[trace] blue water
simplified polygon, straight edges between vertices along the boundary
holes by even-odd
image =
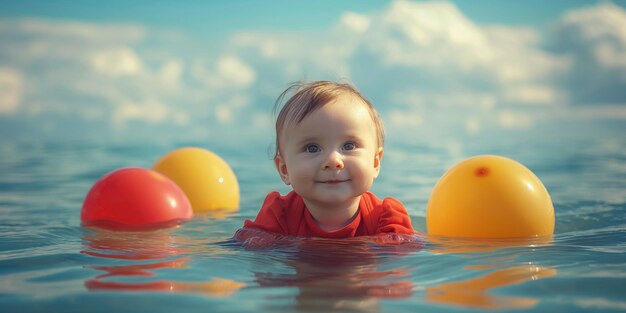
[[[425,232],[425,208],[431,189],[446,169],[467,156],[491,152],[514,158],[533,170],[543,181],[553,197],[556,215],[555,236],[550,240],[498,243],[425,238],[425,246],[380,247],[359,240],[334,242],[311,240],[260,251],[246,250],[229,239],[246,218],[253,218],[268,190],[288,191],[276,175],[266,149],[271,140],[245,143],[222,143],[215,141],[146,141],[124,142],[4,140],[0,143],[0,304],[2,312],[283,312],[433,312],[500,310],[522,312],[626,312],[626,137],[619,134],[598,139],[550,138],[485,141],[460,140],[446,143],[391,138],[387,145],[381,175],[372,190],[380,196],[392,196],[405,202],[416,229]],[[222,155],[237,174],[241,188],[241,209],[235,213],[198,216],[178,228],[147,232],[111,232],[83,229],[78,218],[84,195],[100,176],[117,168],[131,166],[149,167],[161,156],[175,148],[189,145],[201,146]]]

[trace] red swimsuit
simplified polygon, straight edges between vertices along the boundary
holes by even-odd
[[[291,236],[306,237],[343,238],[389,234],[410,234],[415,233],[411,225],[411,221],[405,208],[400,202],[392,198],[378,199],[374,194],[367,192],[362,195],[359,206],[359,211],[351,223],[338,230],[328,232],[321,229],[305,206],[303,199],[296,192],[292,191],[285,196],[281,196],[278,192],[272,192],[268,194],[259,213],[254,221],[246,220],[244,224],[244,228],[255,228],[274,233]]]

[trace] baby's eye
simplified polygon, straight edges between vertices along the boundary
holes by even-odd
[[[310,144],[305,147],[305,151],[309,153],[315,153],[320,152],[321,149],[316,145],[314,144]]]
[[[356,144],[353,142],[348,142],[344,144],[343,147],[344,150],[352,150],[356,149]]]

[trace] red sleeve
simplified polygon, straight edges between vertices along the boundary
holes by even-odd
[[[246,228],[254,228],[263,230],[268,232],[282,234],[287,234],[288,230],[286,220],[285,207],[283,197],[277,192],[270,192],[267,196],[258,214],[254,221],[246,220],[243,227]]]
[[[260,229],[254,228],[249,228],[245,227],[236,231],[233,237],[235,240],[239,240],[246,249],[257,250],[262,249],[269,248],[278,244],[282,243],[284,236],[276,233],[267,232]]]
[[[377,235],[384,234],[411,234],[416,233],[411,224],[411,220],[406,210],[401,202],[392,198],[384,198],[382,205],[382,212],[378,222],[378,225],[376,233]]]

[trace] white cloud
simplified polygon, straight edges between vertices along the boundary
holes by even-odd
[[[117,43],[121,42],[130,43],[139,41],[143,39],[145,35],[145,30],[142,26],[117,24],[100,25],[91,23],[74,21],[55,21],[40,19],[27,18],[19,20],[6,20],[0,22],[0,29],[4,31],[17,32],[26,36],[33,36],[58,40],[64,40],[88,42],[107,44],[113,42]]]
[[[158,73],[159,78],[163,84],[163,85],[168,86],[174,88],[179,86],[180,81],[183,71],[183,65],[181,61],[177,59],[172,59],[166,61],[161,67]]]
[[[20,105],[24,86],[23,85],[23,81],[22,74],[17,70],[7,67],[0,66],[0,115],[9,115],[16,112]]]
[[[350,29],[356,32],[360,33],[364,32],[368,29],[370,25],[370,21],[368,17],[356,13],[350,12],[346,12],[340,17],[341,23]]]
[[[626,67],[626,55],[624,54],[624,50],[614,46],[608,43],[603,43],[596,46],[594,50],[594,53],[600,64],[607,68],[614,67]]]
[[[250,32],[241,33],[235,34],[231,40],[236,50],[251,48],[256,50],[254,53],[266,59],[283,58],[287,55],[292,55],[294,51],[286,51],[285,48],[290,47],[296,48],[293,46],[284,44],[285,40],[295,39],[293,38],[284,38],[285,34],[275,35],[266,35]]]
[[[95,51],[91,57],[91,64],[97,72],[112,76],[114,77],[126,75],[138,75],[142,68],[142,65],[140,60],[133,50],[127,47],[117,48]]]
[[[230,96],[222,102],[219,103],[215,108],[215,116],[218,122],[222,124],[228,124],[236,120],[237,117],[243,115],[243,109],[247,107],[250,103],[250,97],[244,94],[235,94]]]
[[[461,68],[469,68],[482,58],[490,58],[491,51],[486,49],[485,34],[473,23],[462,15],[454,5],[446,2],[423,2],[417,3],[405,1],[394,1],[388,10],[371,19],[375,24],[371,27],[373,39],[367,42],[371,49],[381,56],[383,62],[393,65],[432,66],[452,65]],[[458,50],[450,50],[449,48],[462,49],[463,53]]]
[[[329,31],[298,36],[289,32],[248,32],[235,36],[233,44],[246,61],[260,71],[258,75],[285,82],[304,79],[335,79],[348,78],[356,82],[362,91],[374,90],[389,106],[439,107],[443,108],[470,107],[486,110],[505,103],[550,105],[567,101],[566,96],[559,86],[550,82],[566,68],[566,62],[541,49],[538,31],[527,27],[481,26],[464,16],[453,4],[445,2],[419,2],[395,1],[382,12],[365,15],[346,11],[339,19],[339,26]]]
[[[189,115],[186,113],[181,112],[177,112],[173,114],[173,119],[176,125],[184,126],[189,125],[190,119]]]
[[[596,5],[570,11],[557,21],[547,39],[550,49],[554,51],[561,57],[569,61],[568,71],[563,74],[560,81],[567,89],[570,94],[570,98],[574,103],[587,105],[592,104],[617,103],[626,104],[626,11],[620,7],[610,2],[603,2]]]
[[[593,104],[600,102],[623,105],[626,98],[626,14],[622,8],[608,2],[567,13],[553,25],[552,32],[546,34],[544,29],[521,26],[481,25],[471,20],[453,4],[446,2],[413,2],[398,0],[379,12],[368,13],[342,12],[331,28],[303,31],[283,30],[249,31],[236,34],[218,45],[204,46],[197,52],[187,48],[202,44],[179,41],[177,45],[171,45],[153,30],[137,25],[108,24],[32,19],[0,21],[0,114],[40,116],[50,113],[75,116],[91,121],[104,118],[113,126],[121,127],[137,120],[155,125],[168,124],[194,127],[208,122],[268,127],[269,111],[275,98],[290,81],[346,78],[352,80],[394,126],[425,129],[435,125],[455,125],[454,130],[471,134],[486,133],[493,127],[518,130],[532,128],[541,114],[528,114],[519,112],[547,110],[574,102]]]
[[[519,129],[526,130],[532,128],[532,120],[530,116],[526,114],[518,112],[510,111],[504,111],[499,113],[498,118],[498,122],[503,128],[508,129]]]
[[[618,6],[610,2],[604,2],[595,6],[572,11],[565,14],[560,23],[559,27],[570,27],[575,29],[577,35],[583,40],[591,42],[598,40],[603,41],[607,39],[612,39],[621,44],[626,43],[626,12]]]
[[[216,60],[212,69],[208,64],[206,60],[201,59],[196,61],[192,66],[192,74],[194,78],[204,82],[213,91],[240,89],[248,87],[255,82],[256,77],[256,73],[254,69],[239,58],[232,55],[225,55]]]
[[[465,123],[465,130],[467,134],[474,135],[478,134],[481,130],[481,126],[482,126],[480,121],[477,117],[471,116],[466,118]]]
[[[129,121],[136,120],[146,121],[152,123],[158,123],[164,121],[171,113],[167,106],[157,101],[153,100],[148,102],[140,103],[131,102],[125,103],[121,103],[115,110],[113,114],[113,121],[116,126],[125,127]]]
[[[373,18],[373,30],[365,44],[375,57],[374,64],[378,63],[383,70],[388,69],[390,75],[404,75],[409,77],[399,77],[409,83],[413,82],[418,89],[420,85],[437,86],[437,93],[461,95],[483,93],[489,98],[508,102],[549,104],[560,100],[561,93],[558,86],[550,83],[551,78],[564,70],[567,63],[538,48],[537,30],[522,27],[484,26],[477,25],[466,17],[452,4],[445,2],[419,2],[395,1],[388,10]],[[449,98],[445,102],[447,106],[464,105],[465,97],[453,97],[461,103]],[[421,93],[433,96],[433,88],[423,88]],[[523,91],[533,91],[533,95],[526,95]],[[475,105],[482,102],[471,101]]]
[[[113,24],[95,24],[91,23],[61,20],[57,21],[29,18],[16,20],[6,19],[0,21],[0,37],[3,43],[0,47],[0,53],[15,63],[30,62],[36,59],[41,60],[65,60],[73,62],[80,62],[88,58],[90,52],[96,49],[109,48],[113,46],[136,44],[146,37],[146,31],[143,27],[135,25]]]
[[[217,118],[217,121],[223,124],[227,124],[232,121],[233,118],[231,109],[225,106],[217,106],[215,110],[215,114]]]
[[[396,110],[394,110],[389,113],[388,118],[389,122],[396,127],[416,127],[421,125],[423,121],[422,115],[416,112],[411,112]]]
[[[578,120],[587,120],[591,119],[608,120],[626,120],[626,106],[613,104],[615,105],[605,105],[589,107],[582,107],[569,108],[566,110],[561,110],[558,114],[569,119]]]
[[[162,43],[152,41],[149,49],[145,49],[143,41],[153,34],[141,26],[26,19],[0,21],[0,68],[9,68],[1,64],[10,63],[12,71],[3,71],[0,76],[0,86],[5,89],[0,96],[2,114],[14,113],[19,105],[30,118],[54,114],[56,116],[71,116],[89,123],[103,120],[112,127],[124,127],[131,121],[141,121],[151,124],[187,125],[194,120],[202,120],[207,117],[195,114],[209,99],[230,97],[229,92],[234,88],[246,88],[254,82],[255,75],[254,70],[238,59],[226,56],[213,62],[215,66],[206,72],[206,77],[211,77],[216,84],[209,89],[201,82],[189,80],[189,72],[185,72],[183,54]]]
[[[522,85],[515,85],[504,89],[504,99],[513,102],[518,102],[530,104],[547,104],[556,105],[564,102],[564,96],[562,92],[550,86],[538,85],[530,85],[526,86]]]
[[[217,62],[217,74],[218,79],[223,80],[223,84],[231,84],[237,87],[247,87],[254,82],[255,77],[255,73],[253,69],[239,59],[235,57],[231,56],[227,56],[220,58]]]
[[[268,129],[272,128],[273,124],[273,122],[268,114],[258,113],[256,113],[252,118],[252,125],[258,128],[264,129]]]

